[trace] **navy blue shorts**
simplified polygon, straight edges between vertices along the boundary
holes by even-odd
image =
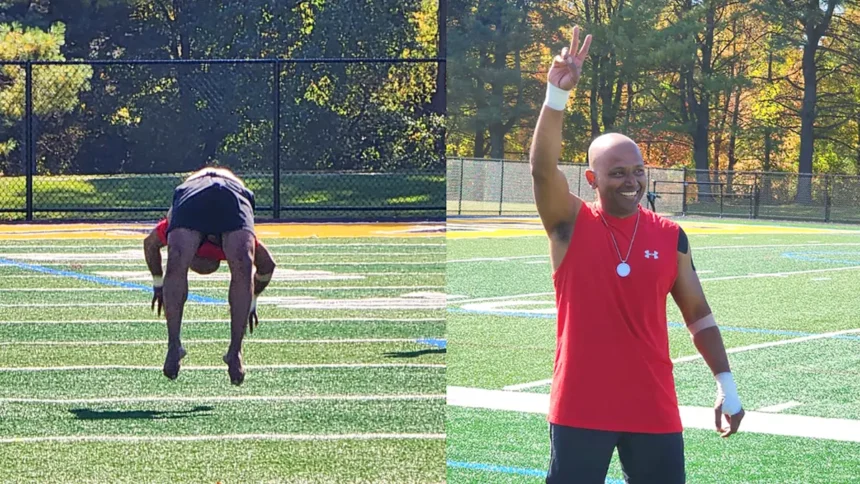
[[[613,452],[617,448],[625,482],[629,484],[683,484],[685,480],[685,465],[682,433],[656,434],[613,432],[576,428],[550,424],[551,457],[549,469],[546,480],[546,484],[604,484]]]
[[[167,231],[177,228],[185,228],[200,232],[205,236],[213,236],[219,239],[222,234],[243,229],[254,233],[254,214],[255,202],[253,192],[232,180],[213,175],[206,175],[187,181],[175,189],[172,207],[172,218]]]

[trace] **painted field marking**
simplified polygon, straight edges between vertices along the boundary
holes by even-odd
[[[401,401],[446,399],[446,394],[404,394],[402,395],[308,395],[298,396],[294,395],[278,396],[252,395],[217,396],[191,396],[187,397],[167,396],[116,397],[98,398],[58,399],[20,398],[13,397],[7,398],[0,398],[0,403],[51,404],[63,405],[114,404],[142,402],[188,402],[192,403],[203,402],[278,401],[292,402],[297,401]]]
[[[109,345],[114,346],[165,345],[167,340],[126,340],[108,341],[87,340],[83,341],[10,341],[0,342],[0,347],[7,346],[96,346]],[[308,339],[304,340],[298,339],[246,339],[245,344],[366,344],[389,343],[414,343],[417,338],[380,338],[376,339]],[[187,344],[204,344],[229,343],[231,339],[189,339],[183,341]]]
[[[265,323],[328,323],[332,322],[347,323],[384,322],[407,323],[440,322],[445,322],[446,318],[276,318],[270,319],[266,318]],[[95,320],[14,320],[6,321],[0,320],[0,326],[7,324],[137,324],[152,323],[165,324],[165,319],[127,319],[121,320],[113,319]],[[184,319],[182,324],[226,324],[232,322],[228,319]]]
[[[726,348],[726,353],[731,354],[760,349],[805,342],[820,339],[829,338],[845,334],[860,333],[860,328],[817,334],[790,339],[769,342],[731,348]],[[516,391],[548,385],[552,383],[552,379],[546,379],[542,380],[505,386],[502,390],[511,391]],[[681,363],[698,360],[702,358],[701,354],[697,354],[676,358],[671,360],[673,364]]]
[[[392,363],[346,363],[342,364],[282,364],[260,365],[247,365],[243,368],[256,370],[277,369],[301,370],[310,369],[352,369],[375,368],[445,368],[444,364],[393,363]],[[74,365],[70,366],[40,367],[0,367],[0,372],[31,372],[64,371],[111,370],[162,370],[162,366],[122,365]],[[182,366],[182,371],[220,370],[223,371],[226,366]]]
[[[57,436],[35,437],[20,437],[0,438],[0,443],[23,443],[56,442],[66,443],[79,442],[125,442],[129,443],[148,442],[173,442],[247,440],[300,441],[330,441],[353,440],[441,440],[445,439],[445,434],[437,434],[425,433],[421,434],[399,433],[370,433],[366,434],[227,434],[205,435],[171,436],[138,436],[104,435]]]
[[[757,433],[856,442],[860,442],[860,420],[843,419],[773,414],[755,411],[747,411],[740,429],[742,433]],[[549,395],[449,386],[447,390],[447,405],[460,407],[511,411],[547,415],[549,407]],[[715,431],[713,407],[701,407],[681,406],[679,409],[683,427]]]
[[[794,401],[790,401],[784,403],[763,407],[758,409],[757,412],[778,413],[788,409],[796,407],[802,405],[802,403]]]

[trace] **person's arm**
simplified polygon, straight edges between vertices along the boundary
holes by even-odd
[[[159,317],[163,306],[163,276],[162,259],[160,250],[164,245],[161,241],[157,233],[157,229],[153,229],[145,239],[143,244],[144,248],[145,261],[153,278],[153,297],[151,305],[151,309],[155,309],[156,301],[158,304],[157,312]]]
[[[263,292],[271,280],[276,264],[268,248],[259,240],[255,249],[255,258],[254,262],[256,269],[254,280],[254,296],[258,295]]]
[[[579,26],[574,29],[570,47],[563,49],[561,55],[556,56],[548,73],[547,96],[539,116],[530,148],[530,162],[536,208],[546,231],[551,238],[563,234],[565,225],[574,220],[583,201],[571,193],[564,173],[557,167],[562,147],[562,127],[564,111],[570,91],[576,87],[591,41],[591,36],[587,35],[581,50],[577,51],[579,44]]]
[[[259,319],[256,312],[257,298],[265,289],[270,283],[276,264],[271,254],[268,249],[259,239],[256,244],[254,263],[255,267],[254,280],[254,288],[253,292],[248,326],[251,332],[259,325]]]
[[[685,233],[681,230],[679,234],[678,254],[678,270],[677,277],[671,292],[673,297],[681,312],[694,344],[716,379],[718,388],[717,401],[715,405],[715,426],[724,438],[736,433],[744,414],[731,371],[725,347],[711,310],[708,304],[693,264],[691,250]],[[725,414],[730,427],[726,429],[722,428],[722,414]]]

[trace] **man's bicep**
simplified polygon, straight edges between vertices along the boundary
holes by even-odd
[[[536,206],[538,213],[547,232],[552,232],[559,224],[572,221],[582,202],[578,197],[570,193],[569,185],[562,170],[556,169],[545,175],[533,175],[533,187]]]
[[[698,277],[695,271],[692,260],[692,255],[688,248],[687,252],[682,252],[680,247],[677,253],[678,261],[677,277],[671,292],[673,297],[683,316],[686,323],[690,324],[711,313],[711,312]]]

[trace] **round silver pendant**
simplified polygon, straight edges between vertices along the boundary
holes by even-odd
[[[630,273],[630,266],[626,263],[621,262],[617,267],[616,270],[617,274],[621,277],[627,277]]]

